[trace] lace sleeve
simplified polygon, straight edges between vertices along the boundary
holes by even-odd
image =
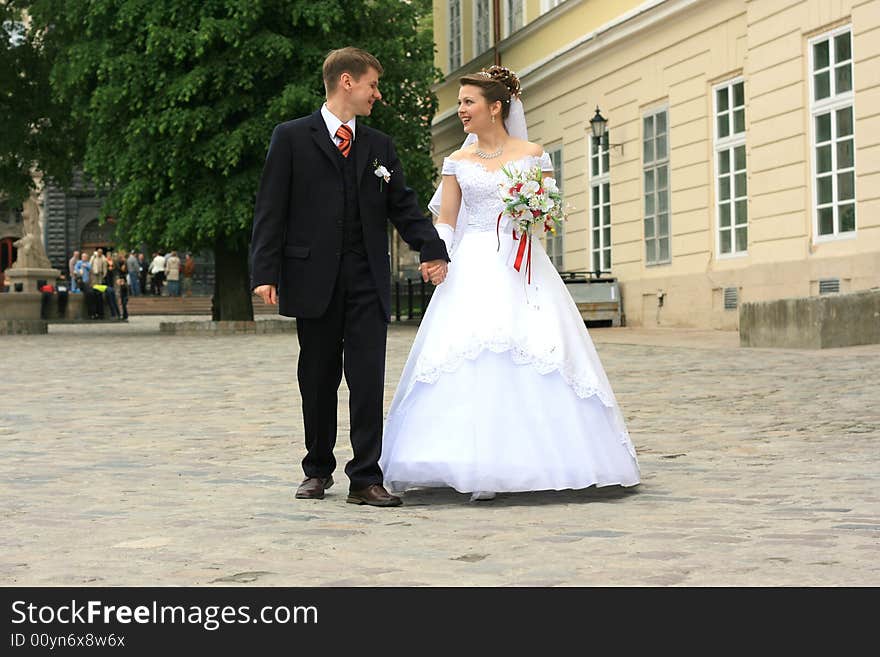
[[[448,158],[444,158],[441,171],[442,175],[456,175],[456,161],[452,160]]]
[[[539,161],[542,171],[554,172],[554,167],[549,154],[545,150],[542,154],[539,159]]]

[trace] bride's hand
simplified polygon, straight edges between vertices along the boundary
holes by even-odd
[[[438,285],[444,281],[447,274],[447,262],[443,260],[434,260],[420,264],[420,270],[422,275],[423,281],[428,282],[429,279],[434,285]]]

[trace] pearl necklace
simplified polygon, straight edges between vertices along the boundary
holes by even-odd
[[[498,148],[498,150],[492,153],[486,153],[475,146],[474,154],[483,159],[492,159],[498,157],[502,154],[503,150],[503,145]]]

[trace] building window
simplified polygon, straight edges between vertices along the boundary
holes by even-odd
[[[611,210],[610,187],[610,162],[609,155],[610,131],[607,131],[601,143],[593,137],[588,137],[591,146],[590,173],[591,192],[590,196],[591,228],[591,266],[593,271],[597,273],[611,271]]]
[[[541,14],[545,13],[558,6],[565,0],[541,0]]]
[[[475,23],[475,57],[488,50],[491,45],[491,31],[492,27],[491,14],[491,4],[490,0],[474,0]]]
[[[462,65],[461,38],[462,25],[461,24],[461,4],[460,0],[449,0],[449,67],[450,71],[456,70]]]
[[[558,225],[556,234],[546,233],[546,247],[547,253],[551,261],[558,271],[564,269],[564,222],[559,227]],[[550,157],[553,164],[553,176],[557,182],[560,192],[564,193],[563,186],[563,159],[562,148],[561,146],[549,152]]]
[[[524,26],[525,19],[524,0],[505,0],[506,14],[506,21],[507,35],[509,36]]]
[[[646,260],[647,265],[671,263],[670,245],[669,198],[669,174],[668,111],[664,109],[656,110],[643,116],[643,139],[644,221]]]
[[[847,26],[816,38],[810,41],[811,93],[811,110],[813,141],[814,201],[814,234],[819,238],[831,238],[854,233],[856,228],[854,145],[854,122],[853,61],[851,27]]]
[[[739,255],[747,253],[748,233],[747,168],[746,164],[744,83],[742,79],[734,79],[714,88],[716,184],[716,218],[718,255]]]

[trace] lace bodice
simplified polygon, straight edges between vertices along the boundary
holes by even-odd
[[[457,221],[466,221],[466,226],[456,226],[456,233],[495,231],[498,214],[504,209],[499,193],[499,186],[505,181],[505,173],[500,170],[489,170],[480,163],[469,160],[452,160],[446,157],[443,162],[442,173],[446,175],[455,175],[462,192],[462,210]],[[528,167],[538,163],[543,171],[552,172],[553,168],[549,155],[545,152],[540,156],[527,156],[510,161],[507,166]]]

